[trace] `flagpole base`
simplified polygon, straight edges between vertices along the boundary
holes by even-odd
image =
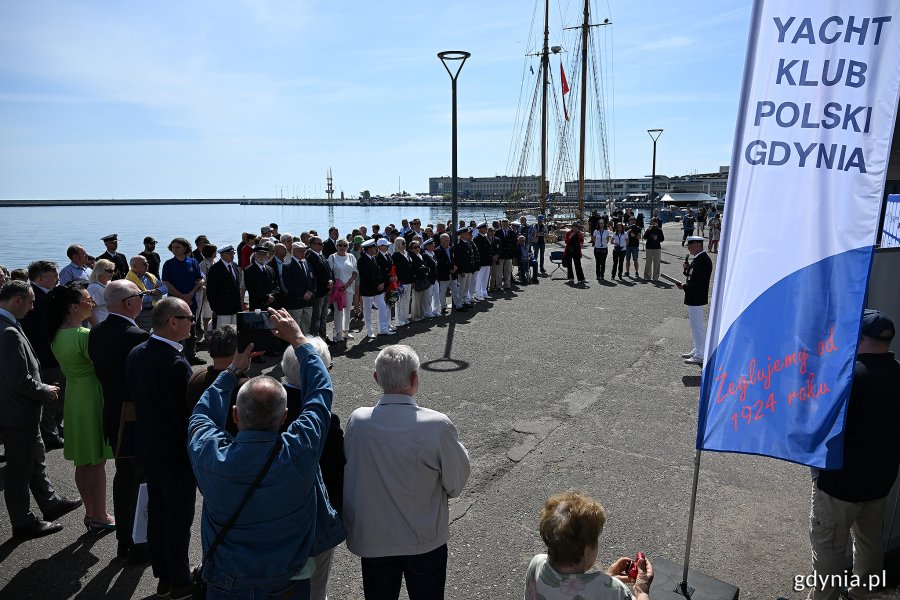
[[[728,583],[691,569],[688,573],[687,582],[683,581],[683,565],[652,555],[648,556],[653,564],[654,578],[650,591],[651,599],[656,600],[682,600],[686,598],[690,600],[739,600],[739,588]]]

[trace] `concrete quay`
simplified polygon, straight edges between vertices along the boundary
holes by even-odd
[[[418,403],[449,414],[470,454],[473,473],[463,494],[451,502],[451,536],[446,597],[451,600],[522,599],[525,571],[532,556],[544,549],[537,531],[537,516],[547,496],[574,487],[599,498],[609,515],[600,543],[598,563],[604,567],[620,556],[634,556],[637,550],[681,564],[683,560],[695,446],[700,369],[682,363],[680,355],[692,346],[682,292],[667,284],[658,285],[630,278],[597,284],[592,253],[586,248],[583,264],[590,288],[568,286],[564,272],[546,262],[550,276],[477,305],[475,310],[401,327],[399,335],[367,340],[359,333],[345,348],[334,346],[334,410],[344,423],[354,408],[375,403],[379,395],[372,377],[375,356],[386,344],[405,343],[416,349],[424,365]],[[739,587],[741,599],[805,598],[805,592],[794,591],[794,578],[811,572],[808,527],[810,480],[808,468],[772,459],[744,455],[705,453],[702,458],[691,568]],[[15,543],[5,513],[0,520],[0,598],[150,598],[156,587],[149,566],[134,567],[115,559],[116,537],[85,537],[79,510],[63,518],[64,531],[40,540]],[[329,584],[330,599],[362,599],[359,559],[338,547]],[[681,233],[675,224],[665,226],[662,272],[681,279]],[[51,480],[65,494],[77,496],[72,465],[56,450],[47,455]],[[200,561],[199,520],[202,500],[198,497],[192,541],[192,561]],[[280,369],[270,357],[262,369],[278,378]],[[113,464],[108,463],[110,489]]]

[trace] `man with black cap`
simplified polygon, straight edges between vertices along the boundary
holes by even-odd
[[[268,263],[269,253],[266,247],[260,245],[254,248],[253,261],[243,270],[245,287],[248,293],[249,305],[249,311],[257,310],[266,311],[275,299],[275,295],[280,291],[277,275],[274,270]]]
[[[470,294],[470,282],[473,274],[477,267],[473,250],[474,248],[467,239],[469,231],[468,227],[463,226],[457,229],[457,241],[454,247],[454,261],[457,268],[457,281],[464,308],[471,306],[473,302],[473,298]]]
[[[900,403],[897,398],[900,387],[900,365],[890,348],[895,332],[895,325],[889,316],[877,310],[864,310],[861,332],[843,435],[843,465],[841,469],[813,471],[810,527],[813,572],[831,582],[831,575],[846,575],[846,551],[852,530],[853,550],[853,573],[863,582],[869,581],[869,575],[882,574],[886,499],[895,481],[900,465]],[[829,585],[811,589],[808,597],[814,600],[838,598],[840,590]],[[854,596],[856,590],[850,588],[849,593]]]
[[[372,310],[373,304],[378,312],[379,329],[377,334],[386,335],[394,335],[395,331],[391,329],[390,324],[391,318],[390,311],[385,301],[384,292],[386,288],[387,280],[383,270],[378,264],[376,258],[379,253],[375,239],[369,239],[362,243],[362,250],[357,265],[359,277],[364,320],[368,338],[372,338],[376,335],[372,320]],[[384,239],[380,237],[379,242]]]
[[[493,259],[491,248],[491,243],[487,236],[487,223],[485,222],[478,224],[477,233],[473,239],[473,241],[478,251],[479,265],[479,269],[476,274],[475,293],[475,300],[479,301],[489,299],[487,287]]]
[[[143,239],[144,250],[139,254],[147,259],[148,265],[148,271],[154,275],[158,280],[160,277],[160,271],[161,257],[155,250],[157,242],[152,236],[148,236]]]
[[[129,270],[129,264],[124,254],[117,252],[118,244],[118,238],[117,234],[111,234],[101,238],[106,247],[106,251],[98,256],[96,260],[105,259],[110,260],[115,266],[114,280],[124,279]]]
[[[235,253],[234,247],[230,244],[218,249],[221,260],[214,263],[207,272],[206,292],[208,301],[215,317],[214,329],[219,329],[225,325],[236,325],[237,318],[236,314],[241,311],[244,291],[243,273],[234,261]]]
[[[683,290],[685,294],[684,302],[688,309],[688,313],[694,347],[691,351],[681,354],[685,364],[694,364],[702,367],[705,357],[705,339],[706,329],[704,323],[704,307],[708,302],[710,281],[712,273],[712,261],[703,249],[704,238],[697,236],[688,236],[687,241],[687,247],[690,254],[685,259],[683,266],[683,273],[688,277],[685,282],[676,284],[678,288]],[[694,260],[687,262],[690,256]]]

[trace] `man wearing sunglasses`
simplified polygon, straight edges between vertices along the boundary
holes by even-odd
[[[196,495],[196,484],[187,453],[189,408],[186,399],[187,385],[192,373],[180,342],[190,338],[194,316],[189,305],[181,299],[168,297],[157,302],[152,314],[153,336],[130,351],[126,361],[125,372],[137,419],[135,453],[145,472],[149,495],[148,540],[154,576],[159,579],[156,595],[177,598],[190,598],[189,547]]]

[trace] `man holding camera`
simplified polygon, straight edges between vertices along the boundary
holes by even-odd
[[[287,416],[287,394],[281,383],[268,376],[253,377],[241,387],[232,413],[238,430],[236,437],[225,431],[232,390],[249,365],[253,346],[249,344],[203,395],[190,417],[188,454],[204,498],[201,529],[204,552],[208,551],[217,534],[235,512],[236,499],[241,498],[271,456],[271,463],[258,489],[249,497],[234,526],[226,532],[225,540],[205,564],[203,574],[214,597],[260,597],[305,598],[309,596],[309,576],[300,573],[310,556],[316,530],[316,488],[320,459],[329,425],[333,390],[328,371],[318,353],[286,310],[269,309],[274,335],[292,346],[300,369],[303,409],[284,434],[279,431]]]

